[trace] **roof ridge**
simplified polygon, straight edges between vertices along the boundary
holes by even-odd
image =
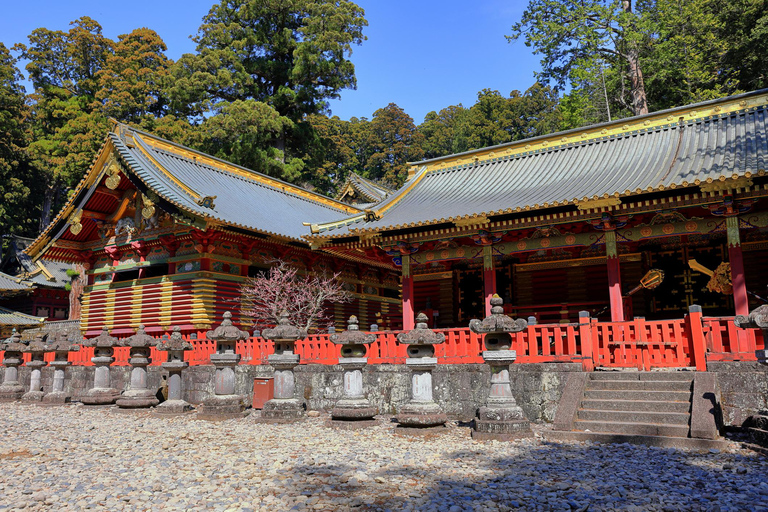
[[[165,151],[185,158],[184,153],[190,153],[215,163],[221,166],[218,170],[234,175],[241,173],[247,174],[249,178],[257,182],[261,181],[270,182],[268,186],[272,186],[276,190],[286,193],[292,193],[285,188],[292,190],[294,196],[303,197],[307,200],[311,201],[316,198],[314,202],[322,204],[330,201],[334,205],[323,205],[350,214],[349,209],[359,211],[355,206],[346,204],[319,193],[310,191],[296,185],[265,174],[236,164],[168,140],[148,132],[133,127],[115,120],[115,133],[122,129],[140,134],[142,138],[147,137],[158,144],[170,146],[181,151],[178,152]],[[209,163],[209,168],[218,169],[213,164]],[[143,141],[150,145],[151,141]]]
[[[614,136],[636,132],[640,127],[657,128],[673,123],[677,124],[677,118],[674,114],[686,114],[687,120],[692,122],[709,118],[713,115],[735,115],[757,105],[764,108],[768,102],[768,88],[672,108],[632,117],[540,135],[538,136],[434,158],[417,162],[407,162],[412,167],[408,174],[412,175],[415,167],[425,165],[429,167],[444,166],[451,160],[466,164],[479,159],[487,160],[508,153],[519,153],[520,147],[526,150],[535,147],[546,148],[553,142],[552,149],[576,142],[588,142],[601,139],[606,135]],[[711,108],[709,116],[705,111]],[[754,100],[749,99],[754,97],[759,97]],[[766,96],[759,98],[760,94]]]

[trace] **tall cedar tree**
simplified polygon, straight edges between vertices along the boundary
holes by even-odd
[[[577,2],[556,0],[530,0],[520,22],[512,26],[512,35],[507,37],[511,42],[523,36],[526,46],[534,48],[534,53],[542,55],[542,71],[536,76],[544,82],[552,81],[562,88],[571,77],[573,70],[593,62],[596,56],[612,63],[613,67],[621,72],[629,81],[627,106],[635,116],[648,113],[648,104],[641,62],[640,49],[645,41],[646,35],[641,28],[639,16],[633,11],[631,0],[586,0]]]
[[[294,181],[300,180],[296,163],[292,158],[298,157],[311,134],[302,126],[305,116],[327,111],[327,99],[338,98],[341,90],[356,87],[354,66],[349,59],[353,44],[361,44],[364,38],[362,31],[367,24],[363,9],[349,0],[225,0],[210,9],[194,39],[197,44],[197,54],[184,54],[173,69],[174,85],[171,90],[175,102],[179,109],[189,108],[187,113],[200,119],[224,112],[224,107],[238,101],[253,100],[264,103],[276,111],[284,129],[269,142],[284,155],[279,159],[286,164],[283,172],[277,172],[274,165],[266,164],[257,167],[269,169],[272,174]],[[263,108],[250,103],[249,117],[265,113]],[[232,153],[233,160],[240,155]]]
[[[30,166],[25,154],[25,148],[28,141],[28,108],[25,103],[24,88],[20,84],[21,75],[9,50],[4,44],[0,42],[0,235],[14,234],[29,236],[36,233],[42,181],[33,167]]]

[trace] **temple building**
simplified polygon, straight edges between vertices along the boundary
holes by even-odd
[[[33,240],[26,238],[15,236],[10,238],[7,249],[0,261],[0,306],[8,310],[5,314],[19,313],[23,315],[15,319],[19,322],[32,322],[28,325],[39,323],[31,320],[40,318],[51,321],[67,320],[72,310],[70,302],[70,293],[72,278],[67,272],[71,272],[69,263],[49,260],[41,258],[34,261],[23,252]],[[16,328],[27,323],[15,323]],[[1,320],[0,325],[5,325]]]
[[[766,90],[424,161],[412,164],[407,184],[374,207],[328,222],[313,222],[309,238],[315,247],[339,256],[364,255],[372,261],[381,261],[386,254],[402,272],[403,326],[411,329],[415,311],[426,311],[436,326],[461,326],[488,313],[490,296],[497,291],[505,300],[509,313],[520,317],[534,316],[541,322],[576,322],[581,309],[603,320],[619,321],[636,315],[650,319],[681,318],[691,304],[699,304],[708,316],[744,314],[763,297],[768,281],[764,252],[768,245],[768,197],[766,110]],[[648,291],[637,285],[651,269],[655,270],[656,288]]]
[[[32,258],[75,263],[87,277],[82,303],[82,330],[95,335],[103,326],[131,329],[145,323],[148,332],[166,331],[178,323],[188,332],[200,332],[219,322],[225,310],[238,310],[239,288],[246,278],[280,258],[308,272],[337,271],[356,300],[335,308],[337,328],[351,313],[359,316],[361,325],[377,322],[384,329],[412,328],[415,312],[425,311],[433,327],[455,327],[488,314],[491,294],[499,292],[512,316],[535,316],[540,323],[576,322],[582,310],[602,320],[682,318],[691,304],[699,304],[708,316],[743,314],[760,301],[768,283],[764,252],[768,245],[768,134],[765,126],[768,94],[765,90],[414,163],[407,184],[393,192],[353,174],[336,201],[116,123],[94,164],[55,219],[25,252]]]
[[[399,273],[387,259],[377,261],[353,255],[336,257],[310,249],[310,244],[301,237],[309,231],[303,222],[329,222],[339,217],[361,213],[361,209],[178,145],[116,122],[88,173],[76,187],[65,206],[26,251],[33,261],[52,260],[73,264],[87,278],[82,296],[81,329],[87,338],[98,333],[105,324],[115,336],[130,335],[142,323],[149,333],[163,333],[178,325],[193,337],[219,323],[225,310],[240,311],[242,283],[280,259],[306,272],[338,273],[354,301],[337,306],[335,313],[340,328],[348,316],[356,313],[364,325],[389,316],[400,317]],[[242,325],[248,325],[247,319],[237,318]]]

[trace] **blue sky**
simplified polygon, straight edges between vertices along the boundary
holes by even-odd
[[[344,119],[352,117],[371,117],[375,110],[394,101],[420,124],[427,112],[460,103],[469,106],[475,103],[478,91],[485,88],[495,89],[506,95],[513,89],[524,91],[534,82],[534,70],[539,69],[539,61],[521,41],[510,44],[504,38],[527,4],[527,0],[476,0],[472,2],[453,0],[358,0],[358,4],[365,9],[369,25],[365,31],[368,40],[354,50],[352,57],[358,80],[358,90],[344,90],[341,99],[331,102],[332,113]],[[105,35],[113,39],[138,27],[147,27],[156,31],[167,44],[169,57],[175,60],[182,54],[195,51],[189,36],[195,33],[214,0],[186,0],[182,2],[162,0],[132,0],[128,2],[106,2],[102,0],[34,0],[30,2],[0,0],[0,40],[9,47],[18,42],[27,42],[27,35],[36,28],[43,27],[53,30],[68,30],[69,22],[85,15],[92,17],[102,25]]]

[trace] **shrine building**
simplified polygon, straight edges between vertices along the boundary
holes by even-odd
[[[541,323],[577,322],[581,310],[601,320],[681,318],[692,304],[700,305],[708,316],[744,315],[764,297],[768,278],[764,256],[768,243],[768,134],[765,126],[768,91],[764,90],[410,164],[409,182],[394,192],[354,175],[345,184],[337,201],[116,123],[93,165],[52,223],[26,250],[31,258],[75,263],[88,277],[82,300],[81,328],[88,337],[103,327],[133,330],[142,322],[149,332],[165,332],[178,323],[186,332],[199,332],[217,324],[225,310],[239,311],[240,284],[276,259],[286,260],[307,272],[338,271],[355,301],[335,307],[337,329],[351,313],[364,325],[377,322],[382,329],[413,328],[414,313],[424,310],[435,327],[463,327],[488,313],[490,295],[500,293],[510,315],[535,318]],[[652,270],[659,270],[648,289],[639,283]]]
[[[652,319],[682,318],[693,303],[702,307],[705,315],[715,317],[745,314],[765,296],[768,272],[764,263],[768,239],[768,199],[766,108],[768,94],[765,90],[414,163],[405,186],[379,203],[331,222],[314,222],[307,238],[317,248],[340,257],[362,255],[375,262],[389,256],[402,273],[403,327],[412,328],[414,312],[425,311],[435,327],[458,327],[489,313],[489,299],[495,291],[505,299],[507,312],[517,317],[534,316],[540,323],[577,322],[581,310],[602,320],[619,321],[637,316]],[[664,279],[652,290],[637,285],[652,268]]]
[[[350,254],[341,257],[310,249],[310,243],[301,237],[309,231],[304,222],[328,222],[340,217],[361,213],[361,209],[178,145],[116,122],[93,164],[58,215],[26,251],[30,257],[73,263],[88,279],[82,295],[81,329],[86,337],[96,336],[104,325],[116,336],[129,336],[143,323],[148,333],[163,334],[177,324],[194,338],[220,322],[224,311],[241,312],[240,287],[248,278],[267,268],[277,260],[283,260],[305,272],[339,273],[345,289],[353,295],[352,302],[336,306],[335,314],[340,328],[351,314],[358,315],[365,324],[373,323],[384,314],[400,318],[399,273],[389,260],[375,261]]]

